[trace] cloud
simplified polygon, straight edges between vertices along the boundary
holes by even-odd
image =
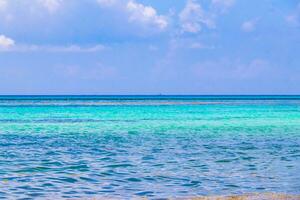
[[[170,50],[177,51],[175,50],[190,49],[216,49],[217,47],[213,45],[209,44],[207,44],[201,41],[201,38],[197,37],[182,38],[178,37],[179,38],[174,38],[174,39],[170,41]]]
[[[0,11],[5,10],[7,7],[7,1],[5,0],[0,0]]]
[[[95,52],[104,50],[106,48],[103,45],[99,44],[97,45],[88,47],[84,47],[76,45],[64,46],[50,46],[42,47],[38,48],[38,49],[50,52],[87,52],[87,53],[91,52]]]
[[[194,42],[188,46],[192,49],[215,49],[215,47],[213,46],[206,45],[200,42]]]
[[[181,26],[183,32],[196,33],[200,32],[202,30],[202,26],[205,26],[209,28],[215,28],[215,24],[214,21],[209,14],[205,12],[202,8],[200,4],[199,4],[194,0],[188,0],[184,8],[179,15]]]
[[[292,26],[299,27],[300,25],[300,2],[297,6],[296,10],[285,18],[287,23]]]
[[[61,46],[51,46],[31,45],[11,45],[4,49],[0,49],[0,51],[1,53],[1,50],[7,52],[40,52],[59,53],[90,53],[104,50],[105,48],[103,45],[99,44],[98,45],[86,47],[78,46],[80,45]],[[0,40],[1,42],[1,38]]]
[[[298,15],[294,14],[291,15],[287,16],[286,15],[286,20],[288,24],[292,26],[296,26],[296,27],[300,25],[300,21],[299,23],[300,19],[299,21],[300,17]]]
[[[97,0],[98,4],[103,7],[107,7],[114,8],[128,17],[128,21],[132,23],[136,23],[143,26],[154,27],[159,30],[163,30],[168,26],[168,22],[166,17],[157,13],[156,9],[150,6],[146,6],[133,0]]]
[[[267,60],[259,58],[254,59],[247,62],[241,62],[240,60],[230,59],[221,59],[210,61],[206,61],[196,64],[192,70],[195,75],[202,78],[206,78],[212,80],[222,80],[226,79],[237,80],[247,80],[265,78],[271,73],[275,71],[275,70]],[[215,72],[222,71],[222,73],[217,73]]]
[[[222,14],[226,12],[229,8],[233,6],[235,2],[235,0],[212,0],[207,10],[204,10],[199,2],[195,0],[187,0],[186,4],[183,10],[180,12],[179,17],[182,32],[194,33],[198,33],[199,32],[205,27],[209,29],[213,29],[217,27],[215,22],[217,17]]]
[[[157,51],[159,48],[157,46],[153,45],[149,45],[148,49],[151,51]]]
[[[82,66],[74,65],[59,65],[55,67],[55,70],[59,76],[62,76],[66,78],[76,79],[85,80],[108,80],[114,78],[119,78],[119,74],[117,69],[113,67],[109,66],[105,66],[101,64],[98,63],[98,64],[90,66],[85,66],[87,65]]]
[[[129,16],[129,20],[134,22],[139,22],[143,24],[151,24],[156,26],[161,29],[163,29],[167,27],[168,23],[165,17],[161,15],[158,15],[156,11],[153,7],[149,6],[145,6],[142,4],[136,3],[135,1],[131,0],[127,3],[127,4],[126,8],[130,15]]]
[[[231,7],[235,4],[235,0],[212,0],[212,6],[220,12],[223,13],[225,12]]]
[[[6,49],[14,46],[15,45],[15,41],[13,39],[9,38],[4,35],[0,35],[0,50],[2,49]]]
[[[253,32],[255,30],[256,26],[258,20],[256,19],[252,20],[250,20],[243,22],[241,26],[241,30],[245,32]]]
[[[62,0],[39,0],[39,3],[51,13],[52,13],[58,10],[61,6]]]
[[[115,0],[97,0],[98,3],[103,6],[112,6],[116,4],[118,2]]]
[[[240,64],[234,69],[233,74],[236,75],[237,78],[242,79],[249,79],[267,75],[268,73],[271,69],[270,63],[266,60],[258,58],[254,59],[249,63],[247,64]]]

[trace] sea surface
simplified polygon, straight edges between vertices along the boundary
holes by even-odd
[[[300,96],[160,96],[0,96],[0,199],[60,199],[103,198],[126,199],[147,197],[151,199],[219,195],[272,192],[290,194],[300,194]]]

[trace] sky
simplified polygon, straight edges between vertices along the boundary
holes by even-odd
[[[201,95],[214,94],[300,94],[300,0],[106,0],[0,0],[0,95],[60,94],[197,94]]]

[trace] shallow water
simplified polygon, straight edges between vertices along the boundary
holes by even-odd
[[[149,197],[188,197],[193,196],[239,194],[257,192],[274,192],[292,194],[300,194],[300,96],[134,96],[61,96],[51,97],[1,96],[0,101],[0,198],[78,198],[101,197],[116,198]]]

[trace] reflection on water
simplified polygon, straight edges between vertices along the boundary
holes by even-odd
[[[209,104],[178,103],[167,105],[150,105],[152,101],[143,99],[143,104],[127,106],[123,103],[101,106],[72,106],[74,102],[65,100],[70,106],[55,106],[56,99],[42,106],[30,99],[25,101],[33,101],[31,106],[23,106],[24,100],[5,99],[5,105],[0,106],[0,198],[88,198],[92,197],[126,199],[134,197],[167,198],[185,198],[201,196],[272,192],[292,194],[300,194],[300,105],[297,100],[245,100],[216,100],[223,103]],[[191,102],[196,100],[184,99]]]

